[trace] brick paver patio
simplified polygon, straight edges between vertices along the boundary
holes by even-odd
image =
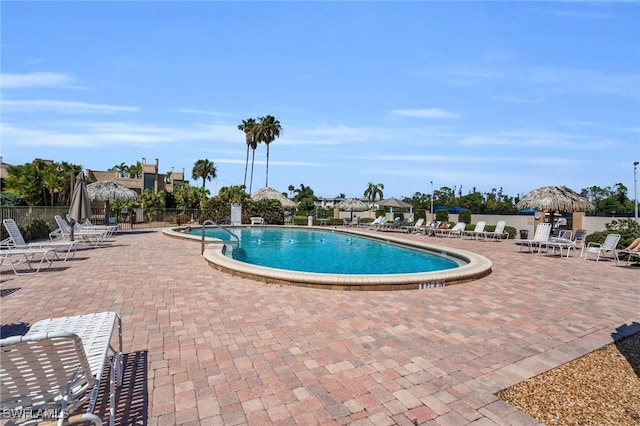
[[[107,247],[77,252],[76,258],[33,276],[16,276],[8,268],[2,268],[0,305],[3,337],[45,318],[111,310],[121,313],[128,373],[118,407],[118,423],[148,425],[320,425],[341,424],[364,425],[533,425],[539,423],[496,397],[495,392],[578,357],[640,329],[640,268],[611,262],[520,253],[513,241],[499,243],[405,235],[443,245],[474,251],[491,259],[494,265],[491,275],[473,282],[436,289],[387,292],[341,292],[272,285],[234,277],[212,270],[200,257],[200,244],[166,237],[158,229],[121,234]]]

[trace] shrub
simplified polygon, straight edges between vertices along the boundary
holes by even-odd
[[[276,200],[264,199],[263,200],[255,201],[251,204],[247,212],[248,217],[257,216],[263,217],[268,225],[284,225],[284,210],[280,202]]]
[[[27,215],[24,220],[19,227],[22,234],[26,241],[27,242],[38,240],[47,239],[49,238],[49,234],[52,230],[51,228],[45,219],[37,216]]]
[[[590,242],[602,244],[608,234],[615,233],[622,235],[618,244],[618,248],[625,248],[636,238],[640,237],[640,225],[631,219],[621,219],[619,220],[615,220],[605,225],[606,231],[599,231],[588,235],[585,239],[584,244],[586,245],[590,243]]]
[[[446,210],[437,210],[435,213],[435,218],[437,222],[448,222],[449,220],[449,212]]]
[[[460,211],[458,215],[458,219],[460,222],[464,222],[466,224],[470,224],[471,222],[471,211],[469,210],[462,210],[464,211]]]

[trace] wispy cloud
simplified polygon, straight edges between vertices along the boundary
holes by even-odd
[[[512,95],[499,95],[494,97],[495,100],[499,101],[517,103],[530,104],[543,102],[544,98],[538,96]]]
[[[391,114],[405,117],[414,118],[442,119],[445,118],[458,118],[459,114],[449,111],[443,109],[435,108],[426,108],[424,109],[395,109],[390,111]]]
[[[479,84],[484,80],[509,80],[522,83],[536,87],[540,90],[544,90],[544,94],[561,95],[572,94],[570,95],[613,96],[637,99],[638,95],[637,89],[640,85],[640,74],[621,74],[607,73],[599,70],[579,69],[567,69],[547,67],[517,67],[496,69],[492,68],[474,68],[459,68],[450,71],[450,75],[456,79],[452,84],[460,83],[459,78],[463,78],[462,84]]]
[[[2,100],[2,105],[4,112],[9,112],[32,113],[46,111],[65,114],[81,114],[104,113],[131,112],[135,112],[139,111],[139,107],[101,104],[95,104],[83,102],[48,100]]]
[[[181,108],[174,111],[185,114],[198,115],[202,116],[219,117],[224,117],[226,118],[235,116],[233,114],[226,112],[215,111],[209,110],[190,108]]]
[[[581,11],[563,10],[556,10],[549,13],[554,15],[570,17],[575,18],[598,19],[611,19],[616,17],[611,14],[606,13],[590,12]]]
[[[7,73],[0,74],[0,88],[5,89],[18,89],[29,88],[52,87],[75,88],[79,87],[73,77],[65,73],[41,72],[34,72],[25,74]]]
[[[593,137],[533,130],[531,131],[524,130],[522,131],[508,131],[471,135],[461,138],[459,143],[470,146],[497,146],[520,147],[536,147],[540,149],[545,148],[575,150],[595,150],[610,149],[620,144],[612,139],[600,139]]]

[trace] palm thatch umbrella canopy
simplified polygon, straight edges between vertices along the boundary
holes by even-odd
[[[515,206],[519,209],[530,209],[545,210],[553,212],[586,212],[594,209],[594,206],[583,196],[564,186],[546,186],[532,191],[526,194]]]
[[[110,202],[115,200],[120,201],[133,201],[139,198],[138,194],[134,191],[116,182],[110,181],[99,181],[87,185],[87,190],[90,201],[106,201],[105,216],[108,216],[110,211],[109,206]]]
[[[351,215],[351,220],[353,220],[353,211],[363,211],[368,210],[369,206],[367,204],[356,198],[347,198],[336,205],[336,208],[347,211],[350,211]]]
[[[264,187],[259,190],[251,194],[251,200],[257,201],[265,199],[269,199],[276,200],[280,202],[284,208],[295,208],[298,204],[284,196],[283,194],[272,188],[268,187]]]
[[[336,208],[347,211],[364,211],[369,209],[368,205],[360,200],[356,198],[347,198],[336,205]]]

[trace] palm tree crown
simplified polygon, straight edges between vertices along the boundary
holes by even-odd
[[[279,121],[273,116],[268,115],[259,118],[259,122],[257,126],[256,133],[257,141],[265,143],[267,147],[266,162],[266,181],[265,186],[268,187],[269,156],[269,144],[281,135],[282,129]]]
[[[192,179],[202,179],[202,187],[204,190],[206,180],[212,181],[211,180],[217,177],[217,170],[213,162],[206,159],[200,159],[195,162],[192,172]]]
[[[381,199],[383,198],[383,193],[384,185],[381,183],[376,184],[369,182],[367,187],[365,190],[363,195],[368,198],[369,202],[371,203],[375,202],[377,197]]]

